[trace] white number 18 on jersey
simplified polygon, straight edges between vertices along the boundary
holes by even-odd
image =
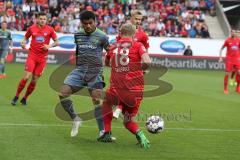
[[[113,52],[115,55],[115,64],[117,68],[118,66],[118,64],[119,62],[121,66],[125,66],[128,65],[129,61],[129,56],[128,58],[129,52],[129,48],[120,48],[122,49],[116,48]]]

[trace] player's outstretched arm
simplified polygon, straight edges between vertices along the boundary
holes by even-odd
[[[148,69],[149,65],[150,67],[151,61],[151,60],[148,54],[146,53],[144,54],[143,54],[141,58],[142,60],[142,70],[146,71],[144,70]]]
[[[225,46],[223,45],[220,50],[219,55],[219,62],[222,62],[223,61],[222,56],[222,52]]]

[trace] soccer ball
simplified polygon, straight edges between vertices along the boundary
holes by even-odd
[[[163,119],[159,116],[151,116],[147,119],[146,123],[146,127],[149,132],[154,134],[162,132],[164,128],[164,123]]]

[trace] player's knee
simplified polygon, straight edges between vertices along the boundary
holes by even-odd
[[[62,99],[70,96],[71,95],[67,92],[61,91],[59,93],[59,98]]]
[[[23,79],[28,80],[31,78],[32,74],[33,73],[28,72],[24,75]]]
[[[1,58],[0,63],[1,64],[5,64],[5,60]]]
[[[31,78],[28,76],[24,76],[23,79],[27,81]]]
[[[100,105],[101,104],[101,100],[98,98],[92,98],[92,101],[94,105]]]
[[[125,125],[132,120],[131,116],[125,115],[124,114],[123,124]]]
[[[125,113],[123,121],[124,126],[125,125],[130,122],[133,121],[134,122],[136,117],[135,116],[131,114]]]
[[[231,72],[226,72],[225,75],[230,76],[231,74]]]
[[[32,78],[33,83],[34,82],[38,82],[37,81],[39,77],[39,76],[34,75]]]
[[[95,91],[91,93],[92,101],[94,105],[99,105],[101,102],[102,91],[101,90],[99,91]]]
[[[70,87],[66,85],[63,85],[60,90],[59,95],[60,99],[61,97],[64,98],[69,97],[71,95],[71,91],[72,92]]]

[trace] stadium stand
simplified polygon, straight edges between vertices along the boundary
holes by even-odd
[[[75,0],[77,1],[69,0],[14,0],[10,1],[0,0],[0,21],[4,20],[8,22],[8,26],[11,30],[24,31],[32,24],[35,23],[37,12],[42,11],[46,12],[49,19],[49,23],[53,26],[56,32],[65,33],[73,33],[77,31],[80,25],[79,15],[81,11],[86,9],[95,11],[98,16],[98,26],[108,34],[113,35],[117,34],[119,26],[123,23],[128,20],[131,10],[140,9],[144,16],[142,25],[144,29],[151,36],[181,37],[202,38],[209,38],[211,37],[208,30],[208,26],[205,20],[206,15],[215,16],[215,0],[150,0],[146,1],[142,0]]]

